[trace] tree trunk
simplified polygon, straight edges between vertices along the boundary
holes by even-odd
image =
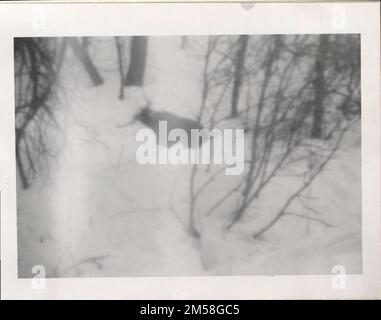
[[[324,73],[325,69],[325,62],[327,53],[328,41],[328,35],[320,35],[315,63],[314,95],[313,116],[313,121],[311,133],[311,138],[319,139],[322,137],[323,125],[324,108],[325,90],[325,77]]]
[[[16,154],[16,162],[17,168],[19,175],[22,189],[26,189],[29,188],[29,182],[27,177],[25,171],[22,161],[20,151],[20,134],[19,130],[16,129],[16,144],[15,148]]]
[[[248,35],[240,35],[238,41],[238,45],[239,45],[237,53],[235,59],[234,80],[232,96],[231,111],[231,117],[235,117],[238,116],[238,108],[239,96],[242,83],[244,64],[245,66],[245,56],[247,48],[248,42]]]
[[[124,84],[126,86],[143,86],[144,82],[144,78],[146,62],[148,41],[148,36],[134,36],[131,41],[130,62],[129,68]]]
[[[84,46],[80,43],[78,38],[70,38],[70,43],[73,50],[74,54],[78,57],[85,69],[92,81],[95,86],[101,85],[103,84],[103,80],[100,75],[98,71],[92,61],[89,55]]]
[[[122,45],[120,41],[119,37],[115,37],[116,49],[117,50],[118,62],[120,78],[120,85],[119,100],[123,100],[124,98],[124,77],[123,58],[123,50]]]

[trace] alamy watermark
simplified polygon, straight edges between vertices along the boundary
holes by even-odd
[[[31,271],[34,276],[33,277],[31,280],[31,284],[33,289],[37,290],[46,289],[46,270],[44,266],[42,265],[34,265]]]
[[[136,152],[136,160],[140,165],[152,164],[214,164],[219,165],[226,164],[225,175],[240,175],[244,169],[244,139],[245,137],[243,129],[195,129],[187,130],[180,128],[173,129],[168,132],[167,121],[160,121],[156,132],[147,128],[142,129],[137,132],[136,141],[141,143]]]
[[[345,290],[346,288],[346,270],[344,266],[340,265],[334,265],[331,270],[332,275],[333,274],[331,282],[331,285],[332,289],[337,290]]]

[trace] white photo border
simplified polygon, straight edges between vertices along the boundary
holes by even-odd
[[[245,10],[237,3],[175,3],[157,4],[135,3],[0,3],[0,144],[1,236],[1,296],[6,299],[178,299],[277,299],[342,298],[351,299],[380,297],[380,89],[380,3],[293,3],[283,4],[256,3],[251,10]],[[150,277],[126,278],[70,278],[46,279],[46,289],[33,289],[31,279],[17,279],[16,173],[14,145],[15,138],[13,38],[19,37],[166,35],[262,34],[318,34],[322,33],[361,33],[362,165],[362,237],[363,273],[358,275],[346,275],[346,289],[338,290],[331,286],[333,275],[250,276]]]

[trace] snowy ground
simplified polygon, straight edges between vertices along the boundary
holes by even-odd
[[[320,218],[334,226],[330,228],[317,223],[291,216],[285,217],[259,241],[250,236],[263,223],[287,195],[288,187],[293,181],[286,177],[276,178],[258,200],[257,206],[228,233],[222,228],[224,210],[200,220],[201,241],[189,236],[180,222],[187,219],[187,198],[190,170],[188,165],[138,165],[135,160],[136,143],[135,134],[143,125],[139,124],[120,129],[115,125],[129,121],[141,101],[137,90],[127,89],[125,101],[118,101],[119,83],[115,57],[98,54],[95,58],[106,84],[93,89],[82,69],[73,61],[65,66],[61,82],[62,88],[59,99],[60,117],[65,136],[57,142],[61,146],[59,156],[51,161],[50,169],[36,181],[31,189],[18,191],[18,230],[19,276],[30,277],[33,264],[45,265],[49,277],[106,276],[204,275],[261,274],[329,274],[334,265],[343,265],[349,273],[361,273],[361,199],[360,140],[358,131],[352,132],[343,149],[316,181],[311,190],[311,197],[319,199],[315,206],[321,214]],[[200,61],[188,50],[181,50],[179,37],[158,38],[150,37],[145,89],[153,100],[154,108],[167,110],[180,115],[192,117],[199,105],[200,89],[199,69]],[[233,178],[225,177],[218,189],[233,183]]]

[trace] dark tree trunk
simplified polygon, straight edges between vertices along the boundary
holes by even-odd
[[[123,100],[124,98],[124,76],[123,57],[123,52],[122,45],[120,41],[119,37],[115,37],[116,49],[117,50],[118,62],[120,78],[120,85],[119,100]]]
[[[134,36],[131,41],[130,62],[129,68],[124,84],[126,86],[143,86],[144,82],[144,78],[146,62],[148,41],[148,36]]]
[[[324,105],[324,101],[326,93],[325,90],[325,62],[327,53],[328,41],[328,35],[320,35],[315,63],[314,95],[313,116],[313,120],[311,134],[311,138],[321,139],[322,135],[323,128]]]
[[[80,42],[78,38],[70,38],[70,43],[73,50],[74,54],[78,57],[85,69],[92,81],[95,86],[101,85],[103,84],[103,80],[95,66],[92,61],[89,55],[84,46]]]
[[[29,187],[29,182],[27,177],[25,171],[21,158],[20,149],[20,134],[19,130],[16,129],[16,149],[15,147],[16,155],[16,162],[17,168],[19,175],[21,183],[21,187],[24,189],[30,188]]]
[[[232,95],[231,110],[231,117],[235,117],[238,116],[238,105],[241,86],[242,85],[243,71],[245,63],[245,58],[248,42],[248,35],[240,35],[238,41],[238,50],[235,59],[234,79]]]

